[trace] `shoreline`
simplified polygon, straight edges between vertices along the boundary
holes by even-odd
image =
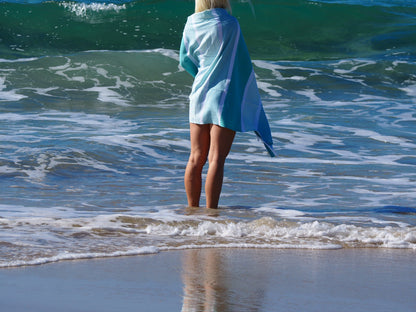
[[[36,266],[6,268],[0,269],[0,306],[3,311],[103,311],[133,310],[144,311],[355,311],[391,311],[412,312],[416,310],[416,291],[414,261],[416,254],[415,250],[379,249],[301,250],[297,249],[213,249],[166,251],[157,254],[123,257],[64,261]]]

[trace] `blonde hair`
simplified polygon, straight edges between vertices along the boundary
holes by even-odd
[[[207,10],[217,8],[222,8],[228,10],[231,14],[231,7],[229,1],[230,0],[195,0],[195,13],[201,12]]]

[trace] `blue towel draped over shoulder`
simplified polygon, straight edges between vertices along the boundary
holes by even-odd
[[[196,13],[188,17],[184,30],[180,51],[180,65],[195,78],[190,96],[189,122],[197,124],[214,124],[240,132],[254,131],[263,142],[270,155],[275,156],[269,124],[262,105],[251,60],[244,40],[237,19],[229,14],[226,10],[217,8]]]

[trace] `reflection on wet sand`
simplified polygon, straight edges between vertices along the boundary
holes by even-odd
[[[197,249],[184,251],[183,262],[183,270],[182,277],[184,285],[184,290],[182,312],[213,311],[260,311],[262,307],[263,302],[268,280],[266,275],[268,271],[264,266],[261,270],[251,270],[254,268],[231,268],[227,267],[234,264],[223,258],[224,253],[219,249]]]

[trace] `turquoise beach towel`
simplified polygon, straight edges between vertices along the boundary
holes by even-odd
[[[180,51],[180,65],[195,78],[190,96],[189,122],[197,124],[215,124],[238,132],[254,131],[263,142],[271,157],[275,156],[269,124],[262,105],[250,57],[237,20],[224,9],[212,9],[190,15],[185,26]]]

